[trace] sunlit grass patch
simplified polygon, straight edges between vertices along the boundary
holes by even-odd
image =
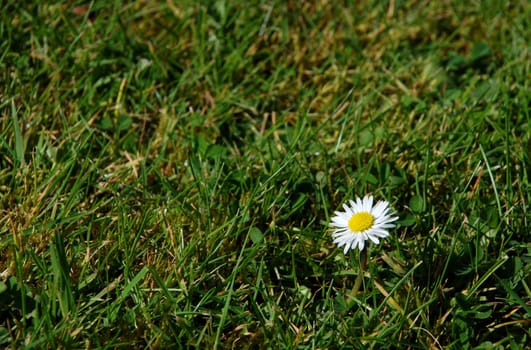
[[[128,2],[93,2],[81,5],[32,2],[23,6],[11,1],[0,9],[0,261],[0,344],[5,347],[88,348],[118,347],[149,348],[524,348],[530,338],[529,170],[529,5],[524,2],[438,3],[396,2],[330,3]],[[330,224],[344,202],[366,194],[385,199],[399,218],[389,236],[359,253],[336,248]]]

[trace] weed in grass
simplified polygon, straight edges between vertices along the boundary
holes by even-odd
[[[7,348],[453,348],[525,348],[529,342],[531,264],[529,244],[529,156],[531,149],[529,102],[529,5],[525,2],[370,2],[337,4],[296,2],[111,2],[95,1],[83,4],[6,1],[0,12],[0,345]],[[400,218],[386,240],[366,251],[367,269],[360,275],[357,254],[344,255],[334,246],[329,217],[347,199],[366,193],[387,199]],[[354,286],[358,275],[364,278],[352,306],[345,297]]]

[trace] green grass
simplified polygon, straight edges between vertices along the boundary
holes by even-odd
[[[531,7],[527,1],[439,2],[400,1],[334,2],[290,2],[164,1],[21,2],[8,0],[0,10],[0,348],[92,348],[435,349],[521,349],[531,342],[530,156],[531,152],[530,67]],[[332,243],[328,221],[345,201],[368,193],[389,201],[400,217],[398,226],[381,245],[369,245],[369,264],[353,306],[345,301],[359,272],[359,252],[346,255]]]

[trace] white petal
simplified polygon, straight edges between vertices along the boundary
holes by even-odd
[[[348,252],[349,248],[350,248],[348,244],[346,246],[345,244],[344,252],[345,256]]]
[[[374,235],[370,235],[368,236],[371,241],[376,244],[379,244],[379,239]]]
[[[393,216],[395,217],[391,217],[386,221],[392,222],[397,220],[400,218],[397,216]]]
[[[343,209],[344,207],[345,212],[350,214],[352,211],[350,207],[348,206],[346,205],[348,204],[343,204]]]
[[[387,206],[387,202],[379,201],[378,201],[372,210],[372,214],[376,217],[382,216],[383,215],[385,211]]]
[[[373,203],[373,197],[371,196],[366,196],[364,199],[365,204],[364,211],[371,212]]]
[[[346,219],[342,217],[336,217],[332,218],[332,224],[337,227],[347,227],[348,225],[348,220],[344,220]]]
[[[378,237],[382,237],[383,238],[389,236],[389,233],[387,231],[380,229],[374,229],[372,232],[373,235]]]

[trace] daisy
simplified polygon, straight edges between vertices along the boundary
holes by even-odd
[[[344,254],[347,254],[348,250],[358,247],[361,252],[364,249],[365,241],[370,240],[376,244],[379,244],[379,238],[383,238],[389,235],[387,229],[395,227],[394,221],[398,219],[391,210],[387,201],[378,201],[373,207],[373,196],[366,195],[363,199],[357,198],[356,201],[350,200],[350,206],[344,204],[343,207],[345,211],[343,212],[336,211],[334,216],[331,221],[331,226],[335,227],[332,235],[334,242],[340,247],[344,246]]]

